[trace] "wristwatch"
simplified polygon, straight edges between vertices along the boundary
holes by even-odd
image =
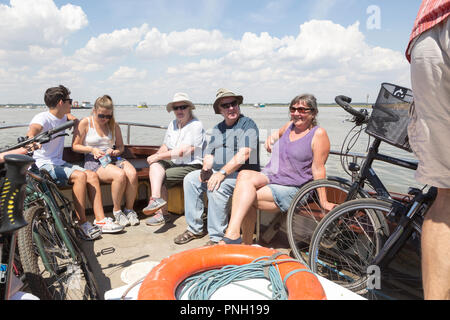
[[[219,170],[219,173],[223,174],[225,178],[227,175],[227,174],[225,170],[224,169],[220,169],[222,170]]]

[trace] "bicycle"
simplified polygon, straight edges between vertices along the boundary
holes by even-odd
[[[0,264],[1,268],[0,277],[0,299],[9,300],[14,293],[20,290],[27,290],[23,287],[26,286],[25,275],[16,247],[18,230],[27,224],[22,215],[26,181],[25,176],[26,167],[35,161],[31,157],[23,155],[11,154],[5,156],[5,163],[0,164]],[[31,292],[36,295],[40,295],[46,290],[41,278],[34,278],[34,290]]]
[[[59,191],[58,187],[45,171],[35,172],[27,171],[26,197],[24,203],[25,211],[23,215],[28,224],[18,232],[18,250],[25,274],[29,277],[36,277],[44,280],[46,286],[49,299],[101,299],[99,290],[89,262],[81,247],[77,236],[78,228],[74,218],[75,214],[72,203]],[[53,136],[73,126],[73,121],[68,121],[67,123],[46,132],[42,133],[31,139],[26,140],[20,144],[33,142],[44,143],[62,135]]]
[[[382,295],[380,282],[382,274],[385,281],[395,286],[400,283],[394,278],[405,277],[400,280],[407,281],[415,285],[416,295],[421,293],[416,284],[420,282],[420,274],[399,274],[399,270],[392,272],[395,266],[388,267],[408,241],[420,239],[420,227],[427,209],[433,202],[436,192],[436,188],[430,188],[427,193],[415,188],[411,188],[407,197],[397,200],[391,197],[371,166],[374,160],[379,160],[410,169],[417,169],[416,163],[387,156],[377,153],[381,140],[409,151],[406,132],[408,106],[411,102],[394,103],[394,107],[389,110],[391,97],[382,91],[382,97],[388,97],[384,104],[375,105],[371,118],[365,113],[357,111],[350,106],[351,99],[343,96],[336,97],[336,101],[363,123],[369,123],[366,131],[369,135],[373,135],[375,139],[363,164],[356,180],[350,189],[344,202],[333,209],[319,222],[312,236],[309,249],[309,263],[311,270],[360,294],[367,294],[371,297]],[[376,192],[376,198],[356,199],[352,198],[366,180],[371,184]],[[395,127],[390,127],[381,121],[380,112],[388,116],[391,121],[395,123]],[[401,93],[400,99],[404,98],[409,91]],[[377,280],[375,285],[371,285],[368,280]],[[377,272],[376,279],[369,272]],[[420,252],[415,252],[420,259]]]
[[[375,160],[380,161],[413,170],[417,169],[417,161],[410,161],[378,153],[382,141],[392,144],[405,150],[410,151],[405,132],[407,123],[404,119],[412,100],[412,93],[409,89],[387,83],[383,83],[371,116],[364,109],[357,111],[350,106],[351,99],[344,96],[338,96],[334,99],[338,105],[353,116],[351,120],[355,125],[348,133],[342,144],[341,151],[341,164],[346,173],[353,177],[353,182],[343,178],[330,176],[326,179],[316,180],[310,182],[301,187],[288,210],[286,219],[287,233],[289,243],[295,258],[300,260],[307,266],[311,236],[319,223],[329,212],[323,205],[324,201],[339,205],[349,200],[376,196],[391,199],[391,195],[383,184],[372,166]],[[355,162],[344,163],[364,128],[375,140],[370,145],[364,162],[359,165]],[[365,186],[371,188],[373,192],[366,191]],[[349,137],[357,129],[354,135]],[[385,134],[390,131],[390,135]]]
[[[434,200],[437,192],[436,188],[432,187],[425,193],[418,189],[413,190],[414,198],[410,201],[403,202],[394,200],[378,199],[362,199],[352,200],[340,205],[331,211],[318,225],[312,237],[310,248],[309,264],[312,271],[357,293],[373,298],[378,297],[389,298],[384,292],[403,286],[403,290],[410,291],[416,296],[422,297],[420,270],[398,270],[404,266],[389,266],[409,240],[420,241],[421,227],[425,215]],[[387,219],[396,224],[396,228],[391,232],[387,225]],[[420,264],[420,251],[416,258]]]

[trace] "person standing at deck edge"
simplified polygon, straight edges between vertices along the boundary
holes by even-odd
[[[223,116],[224,120],[213,128],[211,138],[206,148],[204,157],[202,170],[193,171],[186,176],[184,180],[185,206],[185,215],[188,226],[186,231],[174,239],[175,244],[183,244],[206,235],[203,229],[203,221],[202,217],[204,209],[203,196],[205,191],[208,197],[207,228],[210,239],[206,245],[215,245],[221,240],[228,225],[229,203],[235,187],[238,172],[243,169],[260,171],[259,154],[259,129],[253,120],[241,114],[240,107],[244,98],[226,89],[219,89],[213,106],[215,113]]]
[[[419,161],[416,178],[421,183],[430,185],[438,188],[438,194],[432,206],[426,215],[422,230],[422,274],[425,299],[450,299],[450,139],[450,4],[450,0],[424,0],[419,10],[405,55],[411,64],[411,80],[414,99],[414,104],[408,129],[410,144]]]

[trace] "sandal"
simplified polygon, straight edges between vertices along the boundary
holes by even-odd
[[[188,230],[185,231],[185,232],[179,235],[174,239],[174,243],[177,244],[184,244],[189,242],[195,239],[198,239],[203,237],[207,234],[206,233],[198,234],[199,235],[194,234]]]

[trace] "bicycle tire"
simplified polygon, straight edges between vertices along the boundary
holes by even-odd
[[[27,267],[26,272],[43,278],[46,283],[49,294],[49,299],[54,300],[75,300],[100,299],[98,287],[87,259],[80,247],[70,227],[65,226],[64,230],[57,230],[53,218],[46,207],[42,206],[35,206],[27,210],[24,215],[29,224],[19,232],[21,244],[32,241],[33,247],[23,245],[20,253],[21,259],[27,259],[24,268]],[[60,232],[66,232],[65,239],[69,239],[76,252],[76,257],[73,258],[61,237]],[[28,266],[34,266],[34,268],[28,268]]]
[[[303,264],[308,265],[308,254],[311,237],[319,222],[329,212],[322,208],[319,201],[317,188],[326,188],[327,200],[333,203],[340,204],[344,202],[351,187],[351,182],[343,179],[339,179],[327,178],[329,179],[314,180],[302,186],[294,198],[287,212],[286,223],[288,240],[293,254],[296,259],[300,260]],[[356,197],[361,198],[369,197],[365,192],[361,190]]]
[[[368,290],[368,268],[373,260],[380,250],[389,233],[386,221],[383,216],[392,210],[392,203],[388,201],[375,199],[357,199],[346,202],[335,208],[319,223],[313,234],[310,246],[309,264],[312,271],[358,294],[366,294]]]
[[[38,264],[34,252],[34,245],[32,240],[31,233],[25,231],[24,229],[29,226],[31,222],[30,217],[33,217],[36,213],[35,211],[39,210],[39,207],[33,206],[24,211],[24,217],[28,224],[26,227],[19,230],[17,238],[17,248],[18,250],[24,278],[32,294],[36,295],[40,300],[50,300],[51,295],[44,280],[40,275]]]

